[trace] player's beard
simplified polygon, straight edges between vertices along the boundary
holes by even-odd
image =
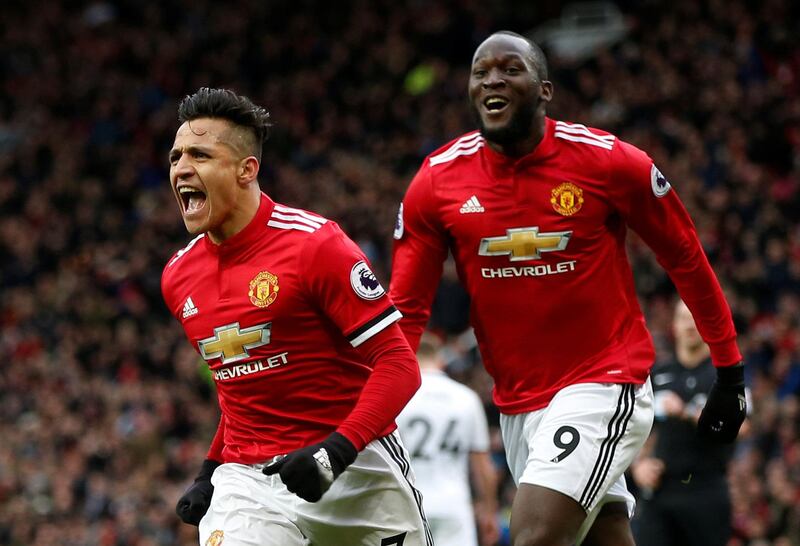
[[[530,137],[532,133],[537,104],[537,101],[531,101],[526,103],[522,103],[520,107],[512,116],[506,125],[497,128],[487,129],[484,124],[478,108],[471,102],[471,112],[479,128],[481,135],[488,141],[505,147],[521,142]]]

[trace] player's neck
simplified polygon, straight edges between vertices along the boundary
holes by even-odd
[[[535,119],[532,125],[530,134],[525,138],[514,142],[506,143],[501,143],[489,140],[487,144],[496,152],[509,157],[518,158],[525,156],[533,152],[540,143],[544,137],[546,125],[544,116]]]
[[[242,231],[254,218],[259,208],[261,200],[261,195],[260,191],[249,191],[242,194],[226,220],[217,228],[208,231],[208,236],[213,243],[219,245]]]

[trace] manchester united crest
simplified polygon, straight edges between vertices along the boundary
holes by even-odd
[[[266,271],[262,271],[250,281],[248,295],[252,304],[260,308],[265,308],[272,304],[276,299],[279,291],[278,280],[277,276]]]
[[[571,216],[580,210],[584,202],[583,194],[583,190],[574,184],[568,182],[563,183],[551,190],[551,197],[550,201],[555,211],[564,216]]]
[[[206,541],[205,546],[221,546],[223,542],[224,538],[224,532],[221,530],[216,530],[212,532],[212,533]]]

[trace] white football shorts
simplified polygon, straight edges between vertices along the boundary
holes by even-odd
[[[263,464],[248,465],[232,463],[223,464],[216,469],[211,480],[215,488],[209,510],[199,523],[199,545],[207,546],[432,546],[432,538],[423,512],[421,495],[415,487],[408,455],[396,431],[370,443],[358,455],[357,460],[341,474],[318,502],[310,503],[289,492],[278,475],[266,476],[262,473]]]
[[[584,539],[603,504],[613,501],[626,502],[630,518],[634,514],[635,500],[627,489],[624,474],[647,439],[653,423],[653,393],[649,378],[643,385],[586,383],[571,385],[559,391],[547,407],[528,413],[500,416],[500,424],[509,467],[515,482],[537,485],[558,491],[576,500],[586,511],[587,517],[578,534],[578,545]]]

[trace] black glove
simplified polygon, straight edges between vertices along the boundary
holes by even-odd
[[[205,459],[201,467],[201,470],[194,482],[179,499],[176,506],[176,513],[183,522],[191,525],[198,526],[200,521],[209,508],[214,488],[210,481],[214,470],[222,463],[209,459]]]
[[[358,452],[348,439],[335,431],[322,442],[300,449],[291,452],[282,458],[264,467],[262,471],[265,475],[272,475],[278,473],[289,491],[310,502],[317,502],[330,487],[332,483],[356,458]]]
[[[698,431],[702,436],[715,441],[729,443],[734,442],[746,415],[746,403],[744,381],[744,371],[743,362],[733,366],[716,368],[717,372],[717,378],[712,387],[698,421]]]

